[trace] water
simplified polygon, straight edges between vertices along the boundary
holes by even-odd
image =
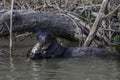
[[[13,61],[11,62],[8,57],[4,58],[0,57],[0,80],[120,80],[120,62],[118,61],[108,60],[104,60],[96,58],[91,58],[85,59],[79,58],[59,59],[40,60],[35,61],[29,60],[31,61],[27,61],[26,56],[25,58],[26,50],[29,49],[35,43],[34,39],[32,43],[27,41],[28,42],[22,42],[24,43],[18,42],[20,43],[16,45],[14,51],[15,49],[15,54],[24,55],[22,56],[15,56],[13,57]],[[0,41],[0,48],[3,49],[7,49],[7,43],[2,43],[5,41]]]
[[[82,59],[78,58],[62,59],[54,59],[46,60],[30,61],[26,61],[26,58],[24,57],[14,57],[14,61],[12,62],[10,62],[8,58],[6,59],[4,58],[0,58],[0,80],[120,80],[120,63],[116,61],[110,61],[112,60],[106,61],[108,60],[94,59]]]

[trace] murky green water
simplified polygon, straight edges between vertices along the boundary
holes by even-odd
[[[0,57],[0,80],[120,80],[120,62],[116,61],[108,60],[103,60],[94,58],[84,59],[77,58],[63,59],[59,59],[41,60],[35,61],[29,60],[31,61],[26,61],[26,57],[24,55],[26,54],[26,50],[32,46],[35,42],[30,43],[32,42],[26,41],[28,42],[21,42],[15,46],[15,53],[13,54],[20,54],[24,56],[14,56],[12,62],[10,62],[9,58],[4,58]],[[7,43],[2,43],[8,41],[0,41],[0,49],[7,49]]]

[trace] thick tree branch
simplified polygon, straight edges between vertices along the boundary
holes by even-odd
[[[75,25],[73,21],[73,20],[68,17],[64,15],[56,14],[48,12],[33,11],[29,10],[30,11],[24,10],[14,10],[13,13],[13,30],[11,31],[16,32],[25,32],[25,31],[29,32],[33,32],[33,33],[38,31],[41,28],[46,28],[52,31],[56,36],[64,38],[75,41],[79,41],[80,38],[78,37],[81,36],[83,34],[88,35],[87,34],[89,33],[89,30],[84,26],[80,24],[77,24],[79,26],[77,27],[76,28],[76,23]],[[9,25],[10,21],[9,23],[10,15],[10,11],[7,11],[5,10],[0,12],[0,36],[2,36],[9,35],[8,30],[8,26],[6,26],[6,24]],[[81,34],[78,34],[78,29],[79,27],[82,31]],[[77,35],[79,36],[76,36]]]

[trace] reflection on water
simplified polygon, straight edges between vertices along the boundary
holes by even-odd
[[[77,58],[63,59],[56,59],[46,60],[30,61],[26,62],[26,58],[24,57],[14,57],[12,68],[8,58],[7,59],[3,58],[5,59],[0,58],[0,80],[120,80],[120,76],[119,78],[120,72],[120,63],[116,61],[107,60],[95,59],[81,59]]]
[[[116,61],[109,60],[93,59],[84,59],[76,58],[64,59],[60,59],[42,60],[35,61],[29,60],[31,61],[26,61],[26,57],[18,56],[14,56],[13,58],[13,62],[10,62],[9,58],[4,58],[0,57],[0,80],[120,80],[120,62]],[[19,42],[15,43],[15,50],[14,54],[20,54],[25,55],[27,50],[31,47],[33,46],[36,41],[31,39],[28,41],[24,42]],[[0,41],[0,49],[7,49],[8,44],[6,43],[7,41],[4,43],[4,39],[3,41]],[[31,43],[30,41],[31,40]]]

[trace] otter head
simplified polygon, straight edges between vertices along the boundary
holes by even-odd
[[[51,46],[53,45],[54,41],[55,40],[56,40],[52,33],[45,29],[42,29],[38,31],[37,35],[38,43],[36,43],[36,45],[30,50],[28,55],[27,56],[31,59],[41,59],[45,58],[47,54],[46,53]]]

